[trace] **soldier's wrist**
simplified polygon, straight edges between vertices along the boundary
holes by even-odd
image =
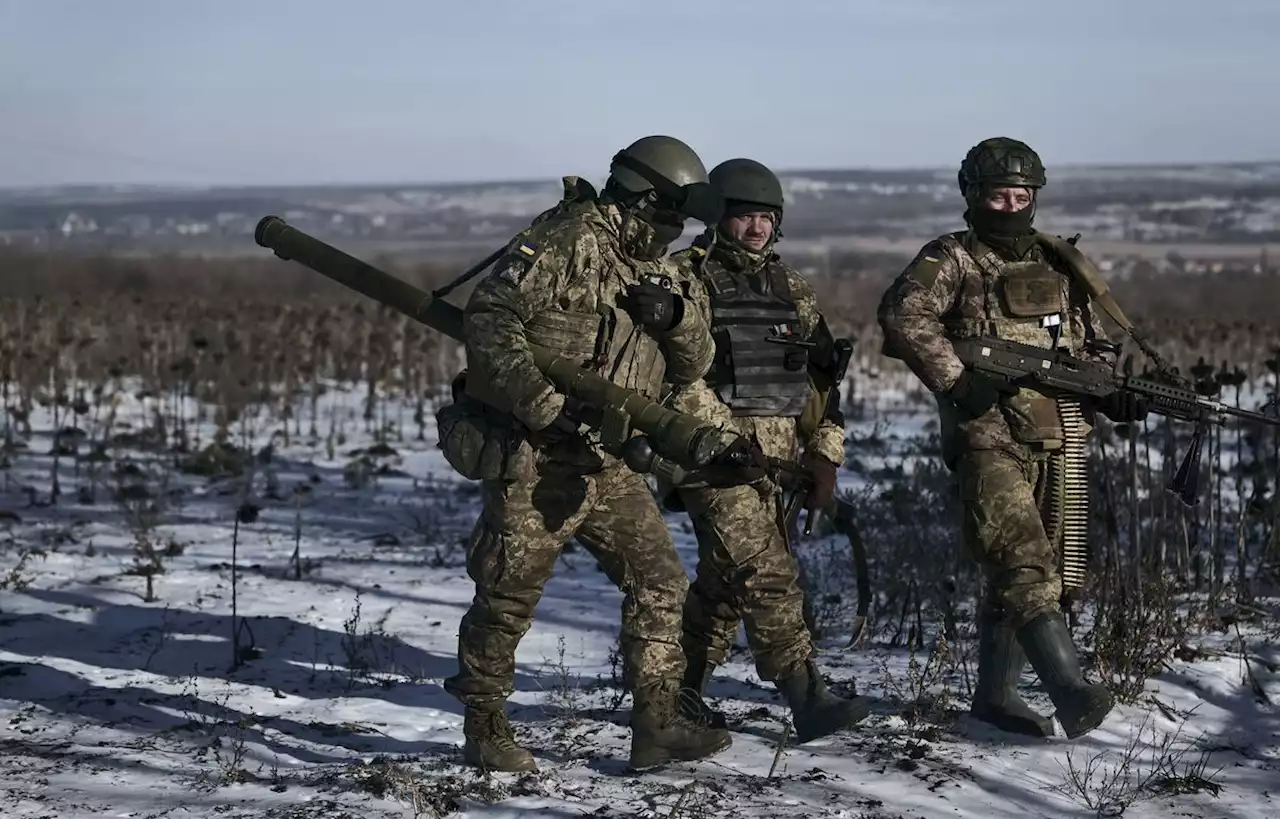
[[[956,399],[962,399],[971,389],[973,381],[970,371],[966,370],[962,370],[959,374],[943,392],[949,396]]]
[[[835,460],[827,454],[820,450],[815,448],[807,448],[803,454],[802,458],[810,463],[816,462],[823,465],[828,466],[840,467],[843,459]]]
[[[514,413],[525,426],[534,431],[543,430],[550,426],[560,415],[565,403],[565,397],[549,386],[533,399],[525,402],[517,402],[514,409]]]

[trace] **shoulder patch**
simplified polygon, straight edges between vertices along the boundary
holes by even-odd
[[[910,276],[926,289],[932,288],[936,282],[942,263],[940,256],[934,253],[922,251],[910,266],[909,271]]]
[[[492,275],[498,279],[514,285],[519,286],[540,255],[541,249],[540,244],[529,239],[523,239],[513,245],[509,251],[494,264]]]
[[[506,282],[515,286],[519,286],[533,265],[532,257],[508,254],[497,263],[492,274],[498,279]]]

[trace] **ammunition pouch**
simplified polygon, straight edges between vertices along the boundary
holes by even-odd
[[[1062,290],[1062,276],[1053,269],[1041,263],[1032,262],[1028,263],[1011,263],[1005,266],[998,285],[1003,308],[1008,316],[1019,319],[1037,318],[1064,313],[1066,308]]]
[[[466,370],[453,379],[454,402],[439,407],[435,413],[439,447],[450,466],[466,480],[514,480],[527,475],[531,464],[532,448],[527,439],[525,430],[514,417],[501,412],[465,395]]]
[[[1014,439],[1035,449],[1048,451],[1061,449],[1064,441],[1064,431],[1057,401],[1031,390],[1024,389],[1000,402],[1000,408]]]

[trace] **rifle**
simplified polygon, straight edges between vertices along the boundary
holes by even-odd
[[[863,636],[869,611],[871,594],[866,547],[856,523],[856,510],[848,500],[836,497],[825,509],[806,518],[805,535],[810,534],[819,514],[824,512],[832,522],[834,531],[848,537],[854,564],[858,594],[858,603],[851,637],[844,647],[846,650],[854,647]],[[791,492],[791,496],[784,506],[783,521],[788,530],[797,518],[812,485],[808,469],[795,461],[767,457],[769,478],[785,492]],[[678,464],[656,452],[644,435],[632,437],[622,448],[622,455],[629,468],[638,473],[657,475],[676,487],[689,476],[689,472]]]
[[[1103,362],[1080,359],[1063,352],[990,337],[953,341],[956,354],[968,368],[1019,386],[1028,386],[1047,393],[1055,392],[1101,399],[1117,392],[1132,393],[1144,399],[1155,414],[1196,424],[1192,442],[1167,491],[1177,494],[1184,505],[1195,506],[1198,502],[1199,468],[1204,436],[1210,423],[1224,425],[1228,417],[1280,427],[1280,406],[1274,397],[1258,412],[1231,406],[1180,384],[1172,384],[1157,377],[1138,376],[1118,373],[1120,345],[1098,340],[1089,342],[1091,351],[1117,353],[1117,363],[1112,367]]]
[[[855,647],[864,635],[869,611],[871,595],[868,561],[865,545],[856,521],[856,510],[852,503],[838,495],[825,507],[806,515],[803,535],[810,536],[818,519],[824,514],[831,520],[834,531],[848,537],[855,572],[858,600],[851,636],[844,647],[845,651]],[[772,479],[785,491],[792,494],[784,507],[784,524],[790,532],[794,527],[813,487],[809,471],[797,462],[783,459],[768,458]]]

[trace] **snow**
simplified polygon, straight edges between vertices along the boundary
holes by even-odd
[[[324,441],[272,436],[278,426],[262,422],[247,451],[259,453],[248,476],[213,479],[171,471],[166,484],[112,470],[153,457],[119,448],[97,474],[92,498],[88,461],[59,460],[60,497],[51,505],[52,421],[45,410],[31,414],[36,433],[5,475],[0,509],[0,658],[0,817],[106,817],[488,817],[1075,817],[1095,814],[1063,790],[1069,753],[1076,767],[1101,752],[1112,767],[1134,741],[1140,768],[1154,758],[1149,748],[1181,728],[1186,741],[1213,753],[1208,771],[1222,791],[1143,797],[1126,816],[1276,816],[1272,793],[1280,782],[1280,715],[1252,691],[1249,674],[1271,703],[1280,698],[1280,649],[1250,637],[1248,674],[1237,650],[1169,660],[1167,673],[1149,684],[1151,701],[1119,708],[1098,731],[1075,741],[1017,738],[968,720],[964,698],[904,709],[926,658],[874,641],[844,653],[835,635],[817,659],[837,690],[851,684],[874,701],[873,717],[853,732],[786,748],[774,765],[787,714],[773,687],[761,683],[744,649],[716,673],[707,694],[730,717],[734,746],[711,759],[637,776],[627,771],[629,702],[617,688],[614,660],[621,597],[582,549],[567,548],[518,652],[517,692],[508,705],[517,733],[538,758],[538,774],[482,774],[461,766],[462,708],[440,685],[455,669],[457,626],[473,594],[465,569],[465,541],[477,511],[475,486],[456,479],[434,448],[434,428],[408,424],[379,448],[359,417],[362,395],[330,390],[321,409],[340,415],[347,439],[330,458]],[[886,378],[855,433],[887,429],[908,437],[928,428],[928,415],[907,412],[909,384]],[[130,572],[140,535],[166,553],[152,603],[144,600],[146,578]],[[685,518],[671,514],[670,527],[691,574],[697,552]],[[128,507],[110,500],[109,488],[131,482],[147,486]],[[1032,705],[1048,714],[1052,708],[1029,670],[1022,687]],[[145,414],[128,395],[118,410],[136,433]],[[140,505],[157,502],[159,523],[149,529]],[[865,485],[865,476],[844,473],[847,490]],[[237,523],[237,510],[248,502],[259,508]]]

